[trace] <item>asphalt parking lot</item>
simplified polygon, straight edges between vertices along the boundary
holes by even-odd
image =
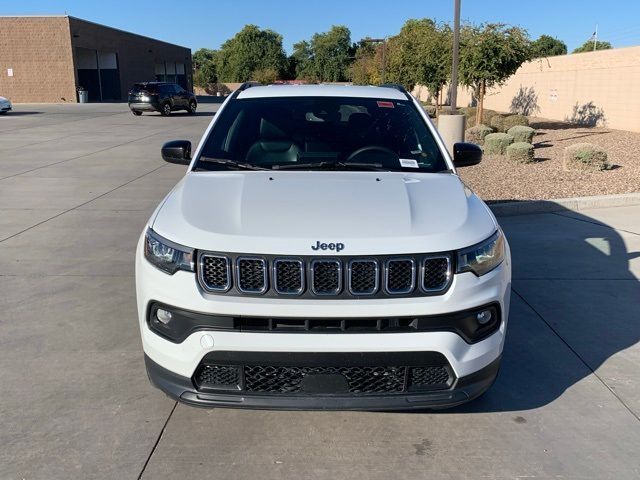
[[[199,409],[176,404],[151,386],[146,379],[136,317],[133,256],[138,236],[153,209],[185,171],[183,167],[163,163],[158,152],[166,140],[182,138],[198,141],[218,104],[201,104],[197,117],[178,112],[167,119],[153,113],[134,118],[125,104],[16,105],[14,113],[0,118],[0,479],[257,478],[263,479],[518,478],[638,479],[640,468],[640,206],[501,218],[512,248],[514,277],[510,323],[502,370],[494,387],[481,399],[457,409],[438,413],[299,412]]]

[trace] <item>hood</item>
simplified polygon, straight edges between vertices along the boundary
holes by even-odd
[[[0,96],[0,102],[9,102],[9,100],[7,98]]]
[[[248,172],[200,172],[187,174],[169,194],[152,222],[152,228],[165,238],[190,247],[223,252],[300,255],[335,255],[335,250],[311,250],[318,243],[343,243],[342,255],[436,252],[462,248],[482,241],[495,231],[496,224],[488,209],[454,174],[418,174],[395,172],[297,172],[252,171]]]

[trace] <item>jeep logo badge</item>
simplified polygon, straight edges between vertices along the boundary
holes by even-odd
[[[322,243],[319,241],[317,241],[316,244],[311,246],[312,249],[316,251],[319,250],[330,250],[338,252],[342,251],[345,247],[346,246],[342,243]]]

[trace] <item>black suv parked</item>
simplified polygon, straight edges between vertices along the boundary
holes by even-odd
[[[196,112],[197,104],[195,95],[187,91],[177,84],[160,82],[146,82],[134,84],[128,95],[128,104],[133,114],[137,116],[141,115],[143,111],[157,111],[166,116],[170,115],[172,111],[179,110],[185,110],[192,114]]]

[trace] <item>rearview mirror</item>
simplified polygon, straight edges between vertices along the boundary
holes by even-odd
[[[482,158],[482,149],[477,144],[460,142],[461,143],[455,143],[453,149],[454,153],[453,157],[455,167],[461,167],[475,165],[480,163]]]
[[[186,140],[175,140],[173,141],[167,142],[162,146],[161,151],[162,158],[167,162],[177,164],[189,165],[191,160],[191,142]]]

